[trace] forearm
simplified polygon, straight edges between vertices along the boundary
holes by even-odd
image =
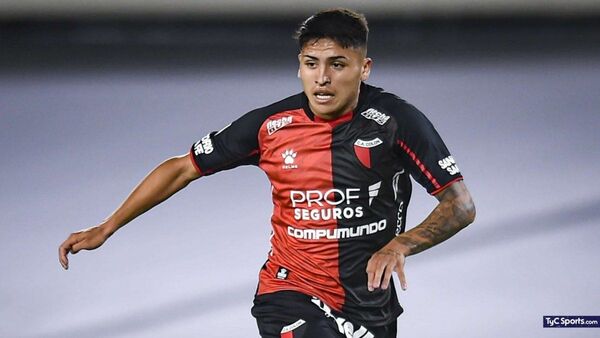
[[[440,202],[422,223],[410,230],[396,237],[394,241],[398,246],[398,251],[400,251],[406,256],[415,254],[430,248],[442,242],[451,237],[469,224],[472,223],[475,217],[475,208],[472,199],[463,182],[457,182],[441,193],[439,197]]]
[[[147,175],[138,185],[112,215],[107,218],[103,225],[106,231],[109,236],[127,223],[159,204],[186,186],[192,181],[198,177],[195,172],[190,171],[189,166],[192,163],[185,163],[190,160],[184,156],[168,159],[161,164]]]

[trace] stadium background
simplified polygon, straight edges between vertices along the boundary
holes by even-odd
[[[258,271],[268,252],[270,198],[268,182],[258,168],[245,167],[200,180],[118,232],[100,250],[71,257],[71,270],[63,272],[57,260],[57,247],[71,231],[94,225],[109,214],[148,171],[167,157],[187,152],[189,146],[211,130],[218,130],[244,112],[299,91],[293,30],[304,17],[321,8],[343,5],[363,11],[371,23],[370,55],[376,60],[370,82],[400,95],[424,111],[437,127],[457,159],[477,204],[477,222],[448,242],[408,259],[406,270],[410,289],[399,296],[406,312],[399,319],[399,337],[596,337],[599,329],[542,329],[542,315],[600,315],[599,227],[600,195],[596,178],[600,162],[600,3],[596,1],[371,1],[367,4],[357,1],[66,1],[3,0],[0,4],[0,254],[0,337],[258,337],[250,310]],[[414,226],[432,209],[436,202],[416,185],[407,225]]]

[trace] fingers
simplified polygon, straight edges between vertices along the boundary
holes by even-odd
[[[405,273],[404,274],[405,256],[400,254],[400,258],[397,263],[395,269],[396,272],[400,281],[400,285],[402,289],[402,290],[406,291],[407,289],[407,283]]]
[[[381,288],[386,291],[389,286],[392,275],[392,273],[394,269],[392,266],[387,265],[384,272],[383,279],[381,282]]]
[[[375,279],[375,269],[371,266],[372,264],[372,259],[368,262],[366,271],[368,276],[367,277],[367,284],[369,292],[374,290],[373,283]]]
[[[379,260],[375,259],[372,257],[367,266],[368,282],[368,291],[374,291],[374,289],[379,288],[382,274],[385,266],[382,267]]]
[[[386,289],[388,288],[393,269],[395,264],[384,257],[378,256],[373,256],[367,265],[368,283],[368,290],[373,291],[378,288]]]
[[[68,253],[70,252],[72,245],[72,236],[71,236],[61,244],[59,248],[59,260],[62,266],[65,270],[68,270]]]
[[[398,254],[398,253],[385,250],[375,253],[368,262],[366,271],[368,276],[367,286],[369,291],[373,291],[378,288],[385,290],[389,287],[393,272],[393,271],[397,271],[402,289],[406,291],[407,287],[406,278],[404,272],[404,266],[405,258],[403,254]]]
[[[402,290],[406,291],[407,289],[407,283],[404,271],[404,261],[402,261],[398,263],[396,267],[396,271],[398,275],[400,282],[400,283]]]
[[[96,226],[73,233],[63,242],[59,248],[59,261],[64,269],[68,269],[69,263],[68,258],[68,254],[76,254],[81,250],[94,250],[103,244],[108,237],[105,231],[100,226]]]
[[[68,259],[67,254],[69,249],[64,246],[64,242],[59,248],[59,261],[64,270],[68,270]]]
[[[74,233],[69,236],[59,247],[59,259],[60,263],[65,270],[68,270],[69,264],[68,255],[69,253],[76,254],[80,249],[79,240],[80,242],[80,237],[78,233]]]

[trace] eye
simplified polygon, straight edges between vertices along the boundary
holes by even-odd
[[[307,61],[304,63],[306,67],[311,68],[311,69],[316,67],[316,62],[312,61]]]
[[[332,65],[333,68],[339,70],[343,69],[345,66],[346,65],[340,62],[334,62]]]

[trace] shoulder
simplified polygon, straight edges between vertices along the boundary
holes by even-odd
[[[381,88],[368,85],[365,85],[366,95],[366,104],[360,113],[364,115],[382,114],[393,119],[399,127],[405,125],[409,125],[417,123],[423,123],[427,121],[427,119],[423,113],[413,105],[402,98],[393,93],[388,92]]]
[[[368,85],[366,86],[367,92],[368,100],[371,105],[378,108],[384,112],[396,115],[408,115],[417,113],[421,113],[418,109],[404,99],[393,93],[388,92],[381,88]]]
[[[299,93],[262,107],[256,108],[246,113],[230,124],[227,129],[234,130],[238,132],[253,134],[257,133],[261,126],[272,116],[290,110],[299,109],[302,105],[302,94]]]
[[[299,93],[268,105],[254,109],[246,114],[254,118],[262,118],[263,121],[269,117],[276,114],[287,111],[302,108],[303,104],[303,93]]]

